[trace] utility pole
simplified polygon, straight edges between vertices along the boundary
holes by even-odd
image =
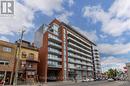
[[[19,43],[17,43],[17,49],[16,56],[16,60],[15,73],[14,79],[13,86],[17,86],[18,73],[19,63],[20,59],[21,47],[23,36],[23,35],[25,31],[26,30],[22,30],[20,40],[19,38]]]

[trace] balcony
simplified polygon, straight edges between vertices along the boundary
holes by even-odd
[[[75,69],[74,63],[72,66],[72,64],[68,64],[68,67],[71,69]]]
[[[83,48],[78,46],[73,43],[69,42],[68,44],[71,46],[81,50],[81,51],[91,54],[91,51],[89,51]]]
[[[48,36],[49,39],[55,42],[59,42],[57,43],[62,42],[57,36],[50,34]]]
[[[93,71],[93,69],[88,67],[87,70],[89,71]]]
[[[67,37],[69,38],[67,39],[77,43],[82,46],[89,49],[90,51],[91,49],[91,47],[89,47],[78,41],[71,37]]]
[[[79,40],[83,42],[89,46],[92,46],[90,45],[92,44],[88,43],[79,37],[70,32],[67,33],[70,34],[72,36],[73,36]]]
[[[62,48],[62,46],[55,43],[49,41],[48,43],[48,47],[49,46],[60,49]]]
[[[26,67],[26,71],[37,71],[37,69],[35,68],[30,67]]]
[[[91,66],[92,68],[93,64],[89,63],[86,63],[87,66]]]
[[[71,52],[79,54],[85,57],[93,58],[92,57],[92,56],[84,53],[80,51],[73,49],[69,47],[68,50],[68,51],[72,51]]]
[[[82,56],[76,55],[72,53],[68,53],[68,56],[74,58],[81,60],[88,61],[88,62],[92,62],[92,60],[88,58]]]
[[[40,63],[38,62],[40,61],[33,59],[35,58],[30,57],[25,60],[28,62]]]
[[[52,64],[48,63],[48,67],[57,68],[62,68],[62,65],[54,64]]]
[[[61,55],[61,51],[51,48],[48,48],[48,52],[51,53],[59,55]]]
[[[62,59],[57,57],[56,58],[48,57],[48,60],[58,61],[62,61]]]

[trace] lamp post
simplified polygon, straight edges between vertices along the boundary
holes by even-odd
[[[17,86],[17,82],[18,74],[19,63],[20,59],[21,47],[23,36],[23,35],[25,31],[26,30],[22,30],[20,40],[19,41],[21,42],[17,43],[17,51],[19,52],[16,52],[16,60],[15,73],[14,79],[13,86]],[[18,53],[18,57],[17,55]]]

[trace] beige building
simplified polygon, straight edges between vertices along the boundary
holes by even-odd
[[[0,40],[0,81],[3,80],[7,83],[4,84],[11,84],[13,80],[14,68],[15,60],[16,46],[15,44],[7,42]]]
[[[29,81],[30,83],[30,80],[35,81],[37,80],[37,65],[39,61],[38,56],[38,49],[31,44],[30,42],[22,40],[22,44],[20,54],[19,71],[18,69],[18,72],[19,80],[25,81]],[[15,43],[18,44],[18,42]]]

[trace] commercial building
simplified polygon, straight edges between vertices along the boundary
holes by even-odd
[[[98,76],[96,76],[97,72],[101,71],[100,70],[100,66],[97,65],[100,65],[98,50],[95,50],[96,44],[95,44],[86,37],[72,27],[56,19],[55,19],[48,25],[43,25],[39,28],[35,34],[35,44],[39,46],[37,47],[40,47],[39,54],[39,58],[40,62],[38,66],[38,69],[39,79],[46,82],[50,80],[60,80],[58,81],[67,80],[71,80],[75,79],[78,80],[82,80],[88,78],[93,79]]]
[[[14,71],[15,61],[16,49],[16,45],[12,43],[7,42],[0,40],[0,82],[1,80],[5,81],[5,84],[11,84],[13,80]]]
[[[38,77],[37,72],[37,67],[39,62],[38,55],[38,49],[34,46],[35,45],[30,43],[30,42],[23,40],[22,41],[20,53],[19,63],[18,61],[19,64],[18,69],[18,80],[21,81],[32,82],[30,83],[37,81],[37,75]],[[19,41],[16,41],[16,43],[18,46],[19,47]],[[17,52],[18,51],[20,51],[18,50],[20,48],[18,48],[17,47]],[[18,52],[17,53],[17,57],[18,56]]]

